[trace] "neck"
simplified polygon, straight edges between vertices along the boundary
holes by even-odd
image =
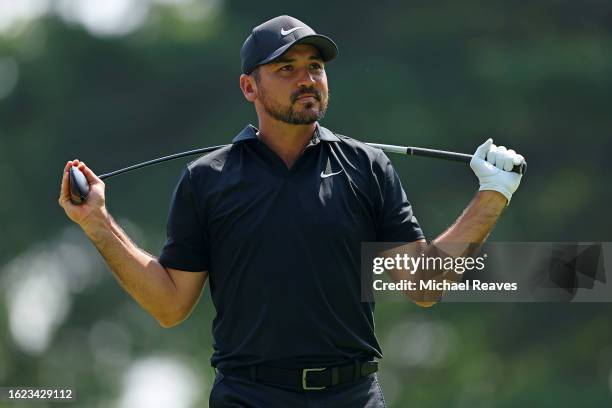
[[[263,120],[260,117],[259,124],[259,139],[264,143],[284,161],[288,168],[291,168],[306,146],[312,137],[316,127],[316,122],[305,125],[293,125],[270,118]]]

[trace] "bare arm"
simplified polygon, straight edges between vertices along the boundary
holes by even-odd
[[[137,247],[107,211],[104,202],[104,183],[83,163],[75,161],[90,183],[90,194],[86,203],[79,206],[72,205],[69,198],[68,182],[68,169],[74,164],[70,161],[66,166],[63,177],[59,203],[74,222],[78,223],[103,257],[123,288],[164,327],[171,327],[183,321],[189,314],[198,300],[207,276],[207,272],[190,272],[164,268],[154,256]]]
[[[145,309],[158,320],[163,327],[171,327],[181,322],[188,316],[199,297],[207,276],[206,272],[190,272],[164,268],[155,257],[135,245],[110,215],[105,218],[99,219],[86,225],[82,228],[105,260],[122,287]]]
[[[455,258],[472,254],[487,238],[520,182],[521,176],[511,172],[513,165],[517,165],[524,161],[523,157],[512,150],[508,150],[502,146],[498,147],[492,144],[492,138],[488,140],[477,148],[470,165],[479,179],[480,190],[455,223],[439,236],[429,245],[423,240],[403,246],[394,250],[412,257],[418,256],[423,253],[428,257],[451,257]],[[441,279],[455,281],[461,276],[451,270],[446,271],[442,270],[426,271],[421,269],[411,274],[404,271],[394,270],[390,272],[393,280],[404,279],[418,281],[430,279]],[[442,291],[408,291],[408,295],[420,306],[430,306],[437,302],[442,295]]]
[[[507,202],[506,198],[501,194],[495,191],[479,191],[455,223],[433,241],[433,244],[442,246],[446,243],[482,243],[489,235],[505,207]],[[459,256],[464,255],[465,251],[460,252],[455,248],[449,247],[449,251],[454,251],[449,255]]]
[[[406,254],[411,257],[418,257],[422,252],[428,256],[445,256],[456,257],[470,255],[474,245],[483,243],[492,230],[506,205],[507,201],[503,195],[495,191],[479,191],[456,221],[445,231],[436,238],[429,246],[425,240],[414,242],[395,249],[386,253],[385,256],[392,256],[397,253]],[[393,270],[389,272],[394,281],[409,280],[416,282],[427,279],[443,279],[455,281],[460,277],[452,271],[425,271],[421,269],[413,273],[403,270]],[[418,306],[429,307],[436,303],[442,295],[442,291],[418,291],[414,290],[405,292]]]

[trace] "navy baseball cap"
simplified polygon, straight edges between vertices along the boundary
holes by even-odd
[[[291,16],[283,15],[269,20],[254,28],[244,43],[241,50],[241,67],[243,73],[250,74],[257,66],[269,63],[280,57],[291,47],[296,44],[310,44],[318,49],[324,62],[334,59],[338,53],[338,49],[335,43],[326,36],[318,34],[306,24]]]

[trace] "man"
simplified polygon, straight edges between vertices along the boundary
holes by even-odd
[[[82,161],[67,162],[59,203],[73,221],[77,222],[99,250],[125,289],[166,328],[184,321],[196,303],[208,276],[216,315],[213,325],[214,351],[211,362],[218,372],[210,398],[211,407],[301,407],[310,404],[334,407],[380,407],[385,405],[376,377],[377,359],[383,356],[373,330],[373,304],[360,301],[360,242],[375,241],[411,243],[420,252],[428,246],[399,180],[387,157],[379,150],[319,126],[329,101],[325,63],[338,55],[334,41],[316,33],[303,22],[288,16],[277,17],[255,27],[241,49],[242,73],[239,84],[245,98],[255,106],[259,127],[247,126],[233,139],[233,144],[188,164],[174,192],[168,219],[168,237],[159,259],[138,248],[112,218],[105,206],[104,184]],[[455,224],[433,241],[440,246],[447,242],[482,243],[519,185],[520,175],[507,171],[524,159],[513,151],[495,147],[490,139],[479,147],[471,164],[482,187]],[[67,172],[73,164],[83,171],[90,185],[90,195],[85,205],[73,206],[69,199]],[[426,307],[434,302],[419,301]]]

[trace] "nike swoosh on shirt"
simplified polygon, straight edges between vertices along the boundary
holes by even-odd
[[[333,173],[327,173],[327,174],[322,171],[320,175],[321,178],[326,178],[339,174],[343,172],[343,170],[340,170],[340,171]]]
[[[285,28],[281,28],[281,35],[284,36],[285,36],[299,29],[306,28],[299,26],[301,27],[296,27],[286,31],[283,29]]]

